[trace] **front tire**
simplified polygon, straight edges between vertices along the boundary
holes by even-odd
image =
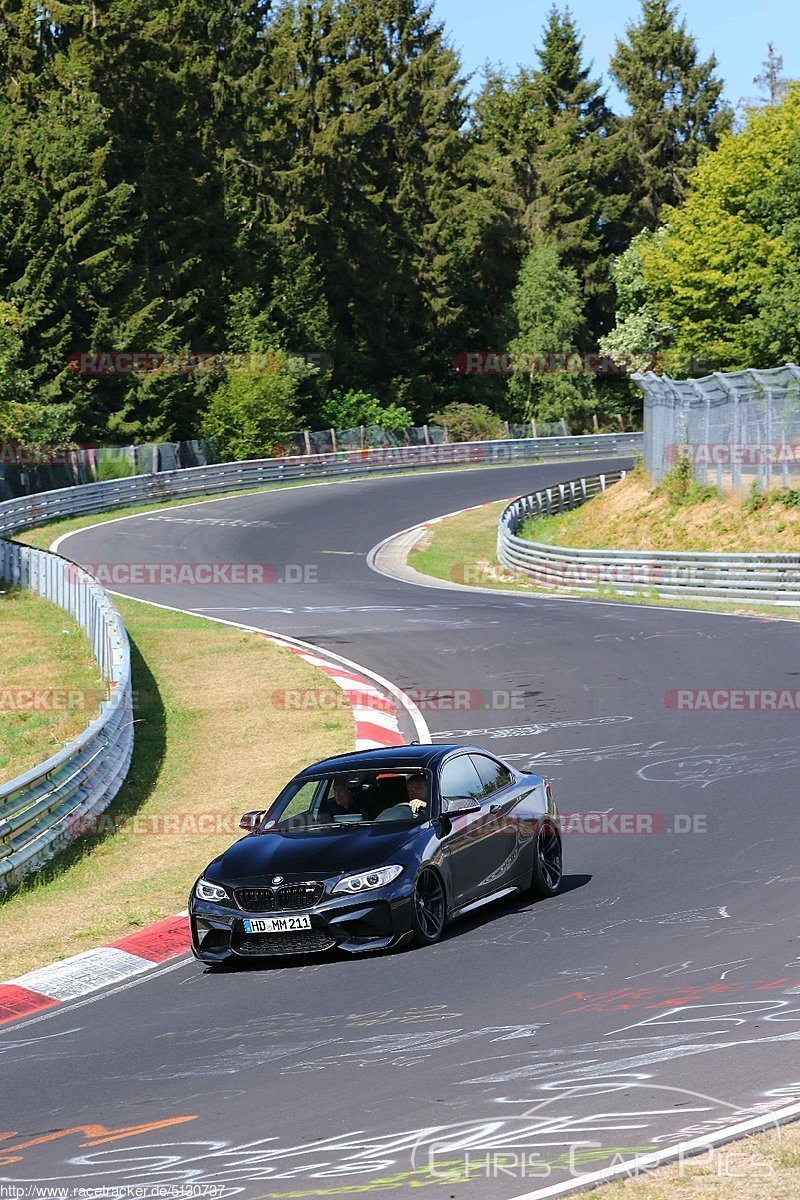
[[[557,828],[549,822],[541,825],[536,835],[530,892],[533,897],[542,899],[551,897],[557,894],[561,887],[563,876],[563,860],[561,836]]]
[[[432,945],[441,938],[447,917],[447,907],[443,883],[437,872],[426,867],[419,875],[415,884],[413,896],[412,923],[415,945],[420,946]]]

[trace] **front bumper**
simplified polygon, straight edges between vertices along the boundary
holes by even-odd
[[[320,953],[336,949],[353,954],[384,949],[401,942],[412,933],[412,886],[404,882],[402,886],[391,885],[360,896],[327,896],[315,906],[307,909],[277,910],[263,913],[245,912],[232,902],[225,905],[202,900],[192,895],[189,906],[193,955],[205,963],[220,963],[231,959]],[[245,932],[244,923],[247,918],[298,916],[310,916],[311,929],[287,933],[255,934]]]

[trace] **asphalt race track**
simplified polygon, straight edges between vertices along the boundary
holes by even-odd
[[[411,693],[455,688],[472,696],[468,710],[423,710],[434,739],[473,740],[551,779],[562,814],[606,814],[593,821],[578,817],[565,837],[566,890],[547,903],[506,902],[455,925],[435,948],[369,958],[261,965],[215,976],[187,957],[48,1014],[13,1023],[0,1032],[2,1121],[24,1147],[0,1156],[0,1183],[175,1188],[159,1194],[262,1197],[435,1196],[488,1200],[555,1194],[583,1173],[707,1133],[800,1098],[800,926],[797,712],[679,712],[666,701],[672,689],[800,687],[796,626],[787,622],[594,602],[421,588],[376,574],[365,561],[376,542],[420,520],[582,474],[578,463],[385,477],[255,494],[110,523],[69,537],[61,551],[81,563],[269,563],[295,583],[119,587],[127,594],[305,639],[371,668]]]

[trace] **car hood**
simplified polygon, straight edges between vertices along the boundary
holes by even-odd
[[[389,830],[370,826],[364,827],[344,826],[334,829],[288,833],[273,831],[245,836],[210,864],[205,874],[213,881],[221,883],[261,884],[266,879],[278,873],[286,877],[321,878],[365,870],[398,861],[407,866],[416,846],[424,845],[430,833],[429,826]]]

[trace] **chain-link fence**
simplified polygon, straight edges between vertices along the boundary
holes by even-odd
[[[221,461],[213,441],[198,439],[178,442],[141,444],[133,446],[33,447],[0,444],[0,500],[76,485],[213,465]],[[322,454],[345,453],[402,447],[435,446],[455,441],[444,427],[432,425],[412,427],[395,433],[374,424],[337,430],[295,431],[278,435],[272,451],[273,457],[283,459]],[[542,437],[568,437],[570,433],[567,421],[505,424],[499,438],[519,439]]]
[[[644,394],[644,429],[645,467],[650,475],[658,480],[682,454],[690,459],[696,480],[730,490],[757,482],[760,489],[796,484],[800,478],[800,369],[794,363],[778,368],[712,374],[699,379],[675,380],[649,372],[632,376]]]

